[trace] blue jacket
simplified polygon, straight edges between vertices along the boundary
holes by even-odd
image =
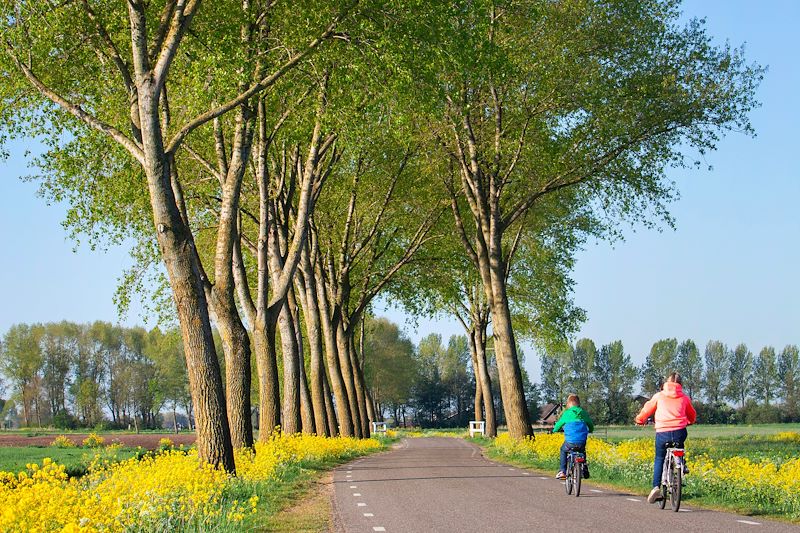
[[[588,438],[588,434],[594,430],[594,425],[592,420],[588,413],[578,406],[574,406],[564,411],[554,426],[553,431],[554,433],[558,431],[563,427],[566,442],[574,444],[585,444]]]

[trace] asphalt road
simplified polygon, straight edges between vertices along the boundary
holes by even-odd
[[[612,532],[616,533],[654,531],[669,533],[682,531],[713,532],[800,532],[799,527],[759,518],[712,511],[685,506],[677,513],[648,504],[643,496],[627,494],[594,486],[590,481],[584,481],[579,499],[565,494],[563,483],[552,477],[490,461],[482,456],[480,448],[464,440],[455,438],[404,439],[393,451],[358,459],[334,471],[334,519],[336,530],[346,532],[504,532],[519,531]]]

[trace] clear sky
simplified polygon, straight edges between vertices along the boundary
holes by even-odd
[[[626,232],[626,240],[612,247],[606,243],[591,243],[580,253],[574,274],[576,303],[588,311],[588,319],[579,335],[593,338],[598,345],[620,338],[636,364],[641,363],[653,342],[666,337],[691,338],[702,348],[712,338],[733,345],[743,342],[755,353],[768,343],[780,348],[789,343],[800,343],[800,246],[798,139],[796,129],[800,121],[800,45],[795,28],[800,16],[800,1],[692,0],[683,3],[686,17],[706,17],[709,32],[719,43],[746,44],[746,57],[770,68],[757,94],[763,106],[751,115],[758,137],[730,134],[706,160],[714,169],[672,172],[683,198],[672,208],[678,227],[660,232],[632,228]],[[12,146],[12,157],[0,166],[0,268],[3,284],[0,308],[0,333],[17,322],[118,320],[112,300],[117,278],[129,263],[126,250],[93,251],[69,241],[60,224],[64,214],[64,206],[48,206],[35,195],[36,185],[19,181],[28,171],[24,151],[38,146],[19,143]],[[455,321],[420,319],[417,327],[406,323],[406,332],[415,341],[433,331],[447,337],[462,330]],[[526,366],[533,377],[538,377],[539,359],[528,349]],[[137,308],[122,323],[142,324]],[[386,313],[402,325],[406,319],[395,310]]]

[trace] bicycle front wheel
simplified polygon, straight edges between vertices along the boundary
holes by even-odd
[[[674,512],[678,512],[681,504],[682,488],[682,465],[675,461],[672,466],[671,486],[670,489],[671,492],[670,497],[672,509]]]
[[[567,468],[566,475],[565,484],[565,488],[567,495],[571,495],[573,488],[573,482],[572,469],[571,465]]]
[[[580,496],[582,476],[582,464],[576,462],[573,467],[573,474],[575,494],[576,498]]]

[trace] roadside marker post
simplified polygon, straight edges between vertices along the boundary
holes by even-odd
[[[375,433],[381,433],[385,434],[387,431],[387,424],[384,422],[372,422],[372,432]]]

